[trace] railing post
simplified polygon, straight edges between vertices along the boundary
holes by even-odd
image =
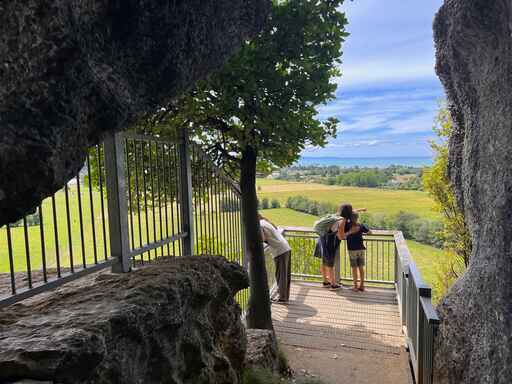
[[[335,257],[334,271],[334,275],[336,283],[338,284],[341,280],[341,247],[345,245],[343,241],[337,249]]]
[[[109,225],[110,244],[111,256],[116,259],[112,266],[112,271],[118,273],[129,272],[131,269],[131,263],[128,232],[128,217],[127,196],[125,170],[125,142],[121,133],[110,133],[105,137],[104,144],[106,182]]]
[[[422,297],[431,298],[431,289],[423,287],[418,290],[417,320],[417,332],[416,330],[417,338],[417,353],[416,357],[417,363],[417,376],[416,378],[417,384],[429,384],[425,379],[425,370],[429,368],[425,366],[425,358],[427,353],[428,341],[427,336],[428,338],[427,332],[428,322],[425,315],[421,302]]]
[[[187,131],[185,127],[181,132],[181,136],[179,142],[179,155],[180,177],[180,198],[181,232],[186,233],[186,235],[182,240],[184,255],[192,255],[194,251],[193,202],[192,197],[192,173],[190,147],[189,139]]]

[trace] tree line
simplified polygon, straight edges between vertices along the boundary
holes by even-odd
[[[384,168],[353,167],[347,168],[336,166],[294,166],[286,168],[280,170],[276,178],[283,180],[319,183],[329,185],[352,186],[372,188],[376,187],[389,189],[412,190],[423,190],[422,177],[424,168],[405,166],[391,166]]]
[[[385,229],[402,231],[406,239],[414,240],[424,244],[440,248],[444,245],[444,240],[442,236],[443,224],[441,221],[426,219],[412,213],[404,212],[400,212],[394,215],[363,213],[360,218],[359,221],[374,229]],[[303,196],[292,196],[287,199],[285,207],[301,212],[317,216],[335,213],[338,207],[333,204],[328,202],[319,202]]]

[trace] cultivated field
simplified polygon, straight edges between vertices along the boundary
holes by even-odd
[[[355,208],[362,207],[367,207],[369,213],[376,213],[393,215],[401,211],[411,212],[426,218],[435,219],[439,217],[438,213],[432,210],[433,202],[425,192],[419,191],[393,190],[370,188],[331,186],[320,184],[283,181],[278,180],[257,179],[259,198],[279,199],[283,207],[288,197],[301,195],[322,202],[329,202],[337,205],[344,202],[350,202]]]

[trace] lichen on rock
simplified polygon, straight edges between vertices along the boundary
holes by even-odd
[[[0,382],[32,380],[79,384],[92,383],[121,383],[125,384],[152,383],[236,384],[240,382],[246,348],[245,330],[241,320],[241,310],[234,298],[235,294],[248,286],[248,276],[241,267],[220,257],[193,257],[169,258],[131,273],[119,275],[107,273],[97,275],[94,279],[83,278],[44,297],[39,297],[0,311]]]
[[[0,8],[0,225],[15,221],[36,207],[40,200],[63,186],[83,165],[87,147],[97,143],[105,132],[125,129],[144,114],[167,103],[197,81],[219,67],[248,39],[260,31],[270,9],[270,0],[180,0],[176,1],[108,0],[103,1],[53,0],[49,2],[40,0],[1,0]]]

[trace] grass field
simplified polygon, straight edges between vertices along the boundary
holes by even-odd
[[[258,179],[258,195],[260,199],[264,198],[277,199],[284,205],[288,197],[301,195],[320,202],[329,202],[337,205],[343,202],[350,202],[355,208],[366,207],[369,213],[395,214],[401,211],[412,212],[423,217],[433,219],[439,218],[439,214],[433,210],[433,202],[425,192],[419,191],[393,190],[370,188],[331,186],[321,184],[292,182],[278,180]]]
[[[55,194],[55,208],[57,219],[57,243],[55,239],[55,227],[53,219],[53,207],[51,198],[45,199],[42,204],[43,233],[44,239],[44,253],[47,269],[56,268],[58,264],[64,269],[72,264],[77,268],[82,267],[84,263],[89,266],[97,260],[101,262],[110,256],[109,232],[107,202],[104,196],[104,222],[101,210],[101,195],[97,190],[92,191],[92,215],[91,211],[91,198],[88,188],[81,187],[81,202],[82,222],[80,222],[78,192],[74,186],[70,186],[68,190],[69,222],[69,231],[66,207],[65,191],[60,191]],[[201,220],[196,216],[196,242],[200,247],[200,253],[218,254],[223,253],[230,259],[234,259],[242,244],[232,244],[228,241],[230,237],[235,238],[239,223],[233,213],[220,213],[216,216],[204,214],[220,202],[215,199],[209,206],[201,205]],[[168,205],[166,220],[164,203],[160,211],[156,206],[155,211],[149,206],[147,216],[143,208],[140,217],[134,213],[128,220],[130,239],[132,232],[131,228],[133,222],[133,240],[131,244],[134,249],[179,232],[177,205]],[[13,253],[13,266],[15,272],[26,271],[28,267],[24,227],[11,227],[11,241]],[[29,226],[27,232],[30,267],[32,271],[41,270],[43,263],[43,252],[40,225]],[[0,229],[0,273],[5,273],[10,271],[7,231],[5,226]],[[176,243],[168,248],[172,255],[180,254]],[[152,258],[158,255],[155,249],[151,254]],[[168,220],[168,230],[164,229]],[[162,233],[160,233],[160,223],[162,223]],[[83,227],[83,240],[80,234]],[[158,256],[163,253],[159,249]],[[146,252],[145,259],[150,256]]]

